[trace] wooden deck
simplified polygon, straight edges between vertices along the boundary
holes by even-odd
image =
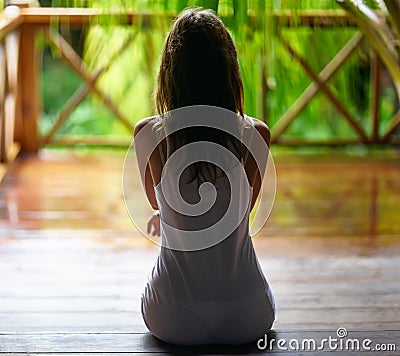
[[[259,352],[255,343],[234,348],[218,346],[191,348],[178,348],[161,342],[151,336],[143,323],[140,312],[140,295],[159,248],[137,233],[126,212],[121,191],[121,174],[124,152],[95,151],[85,155],[77,151],[44,150],[37,156],[30,156],[17,160],[0,187],[0,353],[26,354],[67,353],[234,354]],[[335,152],[297,155],[293,152],[274,154],[278,176],[278,188],[275,206],[267,224],[254,239],[257,254],[276,296],[277,318],[269,338],[293,339],[337,337],[336,330],[341,327],[347,329],[349,338],[371,338],[372,344],[395,343],[398,350],[379,354],[398,355],[400,344],[400,152],[388,151],[356,156]],[[325,345],[324,350],[334,354],[350,354],[330,349]],[[286,353],[275,348],[273,352]],[[288,352],[298,355],[303,352]]]

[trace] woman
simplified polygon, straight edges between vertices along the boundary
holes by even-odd
[[[270,330],[275,317],[275,308],[273,296],[256,257],[249,232],[249,214],[259,194],[264,170],[258,166],[253,152],[243,143],[244,137],[251,138],[258,134],[266,148],[261,154],[266,162],[270,137],[268,126],[260,121],[251,118],[243,114],[243,87],[233,40],[221,21],[214,13],[208,10],[188,9],[181,13],[174,22],[165,42],[158,76],[156,102],[159,115],[141,120],[135,127],[135,147],[138,160],[143,159],[144,146],[151,138],[136,141],[144,127],[151,128],[150,133],[156,135],[162,131],[157,148],[151,154],[143,177],[146,194],[151,205],[156,211],[148,222],[148,232],[159,236],[161,231],[163,243],[158,257],[142,297],[142,312],[145,323],[154,336],[169,343],[184,345],[217,344],[240,344],[257,340]],[[194,206],[205,197],[213,197],[211,208],[203,214],[192,214],[175,210],[167,200],[173,199],[180,194],[188,205]],[[213,121],[231,125],[226,129],[188,125],[178,126],[179,130],[169,130],[171,134],[166,134],[168,123],[177,123],[183,115],[185,123],[197,113]],[[173,161],[179,162],[184,155],[175,155],[191,145],[207,141],[205,149],[196,149],[186,156],[192,163],[175,172]],[[227,215],[231,230],[228,237],[224,235],[219,227],[214,235],[202,232]],[[185,234],[195,231],[200,233],[201,246],[188,246]],[[215,160],[222,156],[217,152],[228,152],[228,169],[219,167]],[[224,214],[229,207],[245,213],[240,217],[235,213]],[[234,190],[232,186],[241,175],[243,171],[245,179]],[[240,204],[229,204],[230,198]],[[177,181],[178,188],[171,186]]]

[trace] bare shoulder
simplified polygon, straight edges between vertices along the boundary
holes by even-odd
[[[135,136],[147,125],[154,125],[154,124],[157,120],[158,116],[150,116],[152,117],[147,117],[142,119],[135,124],[134,131],[134,136]]]
[[[262,136],[268,145],[269,147],[270,141],[270,130],[267,124],[262,121],[246,115],[249,120],[253,123],[253,125]]]

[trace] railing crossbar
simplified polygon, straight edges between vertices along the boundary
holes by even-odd
[[[278,30],[277,37],[280,41],[284,47],[303,68],[313,81],[317,83],[320,89],[327,97],[338,111],[340,113],[344,116],[354,130],[355,130],[362,140],[362,142],[368,142],[368,138],[363,128],[352,116],[340,102],[336,97],[325,81],[321,80],[318,75],[314,72],[310,66],[302,56],[297,53],[283,37]]]
[[[62,56],[66,61],[82,78],[86,82],[87,89],[79,88],[73,100],[67,103],[68,104],[62,112],[67,112],[74,108],[87,95],[89,91],[93,91],[113,113],[120,122],[131,132],[133,132],[133,126],[130,122],[120,111],[111,99],[100,89],[98,87],[96,83],[100,76],[107,71],[112,62],[110,60],[105,67],[101,69],[94,75],[89,73],[88,72],[83,62],[79,56],[64,38],[56,32],[52,31],[47,33],[47,36],[50,41],[60,52]],[[135,32],[133,36],[130,36],[126,42],[122,45],[121,49],[122,51],[126,49],[136,36],[137,32]],[[58,124],[55,130],[54,127],[45,138],[48,143],[49,141],[61,124]],[[65,120],[61,114],[59,118],[56,122]]]
[[[383,141],[387,141],[389,138],[395,131],[400,125],[400,109],[395,115],[391,121],[391,122],[387,130],[383,136],[382,134],[381,140]]]
[[[309,102],[320,90],[320,86],[314,80],[295,101],[274,125],[272,130],[271,137],[272,141],[275,141],[289,126],[304,109]],[[342,48],[328,64],[324,68],[318,75],[321,82],[327,82],[342,66],[346,61],[352,55],[362,42],[364,37],[360,32],[357,32]]]
[[[47,144],[50,143],[54,135],[66,120],[70,114],[81,101],[93,90],[102,97],[107,97],[96,85],[101,76],[107,72],[116,58],[122,54],[133,42],[137,35],[138,30],[131,34],[127,38],[116,53],[110,58],[108,62],[93,74],[88,73],[80,57],[58,33],[54,31],[46,31],[46,36],[50,42],[57,46],[63,57],[72,68],[84,79],[85,83],[78,88],[61,110],[59,115],[54,125],[43,139],[43,144]],[[133,126],[119,111],[113,103],[111,99],[107,98],[104,102],[116,115],[116,116],[131,133],[133,130]]]

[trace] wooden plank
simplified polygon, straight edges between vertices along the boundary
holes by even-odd
[[[360,142],[359,140],[345,139],[313,140],[296,137],[285,137],[279,136],[281,137],[277,137],[271,142],[280,146],[286,146],[290,147],[294,146],[298,146],[319,147],[317,146],[326,147],[353,146],[359,144]],[[380,141],[373,144],[375,145],[384,144]],[[389,143],[396,145],[398,143],[392,142]],[[364,142],[364,144],[369,144],[369,142]]]
[[[155,259],[149,258],[144,263],[145,267],[126,270],[124,269],[113,270],[111,274],[107,269],[92,263],[82,264],[86,272],[79,276],[79,271],[73,268],[72,264],[66,264],[51,273],[47,273],[46,268],[34,268],[30,274],[30,264],[24,264],[20,263],[16,269],[8,269],[2,268],[0,273],[4,274],[4,281],[1,285],[6,291],[8,286],[10,290],[26,286],[27,290],[32,289],[32,293],[28,293],[29,296],[33,296],[35,291],[45,287],[57,289],[66,284],[80,286],[87,285],[92,288],[94,293],[98,287],[113,287],[113,290],[118,290],[117,286],[121,284],[121,291],[124,291],[125,286],[144,283],[153,266]],[[294,265],[282,274],[276,266],[284,264],[284,263],[277,264],[271,263],[271,258],[261,258],[264,270],[268,271],[269,280],[275,285],[294,284],[303,286],[309,283],[316,283],[327,284],[352,282],[354,280],[360,281],[360,288],[365,282],[366,288],[369,283],[374,283],[383,288],[385,284],[396,279],[396,268],[384,270],[358,266],[356,273],[352,273],[345,277],[343,275],[347,269],[327,269],[325,273],[310,272],[311,268],[306,265],[304,267],[304,273],[307,276],[298,276]],[[130,290],[141,290],[141,286],[132,286]],[[110,259],[109,256],[100,253],[99,256]],[[67,258],[70,256],[56,255],[60,258]],[[332,291],[332,288],[328,288],[324,296],[328,293]],[[101,273],[105,277],[98,277],[95,275]],[[297,269],[303,267],[299,263]],[[258,252],[262,257],[262,251]],[[1,294],[7,297],[6,293]],[[324,264],[320,264],[322,269]],[[42,274],[42,276],[37,276],[37,274]],[[60,279],[65,282],[59,282]],[[365,291],[361,289],[360,293]],[[132,255],[128,257],[136,257]],[[382,281],[382,285],[378,283]],[[72,295],[68,293],[65,295]]]
[[[0,334],[14,333],[83,332],[101,333],[106,332],[143,332],[147,330],[141,315],[140,302],[136,310],[119,312],[115,311],[69,312],[41,312],[1,313]],[[391,328],[398,331],[400,324],[397,311],[393,314],[394,309],[355,308],[357,309],[343,308],[332,309],[326,308],[280,309],[278,304],[276,319],[274,323],[274,328],[284,330],[327,330],[331,328],[343,326],[353,330],[373,331]]]
[[[278,299],[282,297],[285,302],[294,293],[298,293],[298,297],[302,299],[310,299],[314,293],[318,293],[318,298],[310,307],[320,308],[321,303],[331,299],[331,296],[335,296],[338,301],[350,301],[363,307],[364,300],[370,300],[370,304],[380,305],[380,300],[390,296],[395,296],[400,294],[394,278],[380,282],[379,279],[367,281],[357,281],[357,285],[360,289],[356,291],[350,287],[356,279],[348,281],[331,281],[314,279],[309,281],[295,282],[295,277],[291,280],[282,281],[272,278],[272,274],[265,270],[268,279],[274,292]],[[90,283],[90,279],[85,283],[75,283],[69,279],[63,285],[59,284],[55,284],[53,279],[44,277],[38,286],[30,285],[15,285],[2,288],[1,297],[3,298],[35,300],[48,298],[54,300],[59,298],[84,300],[90,298],[101,298],[105,300],[114,298],[117,300],[128,298],[139,299],[144,289],[146,278],[127,278],[122,281],[117,280],[113,283],[103,284]],[[152,270],[150,269],[142,274],[145,276]],[[282,301],[282,308],[287,307]],[[70,306],[66,309],[74,311]],[[28,302],[27,307],[31,308]],[[331,306],[326,303],[326,307]],[[342,307],[347,307],[344,303]],[[331,284],[335,284],[334,288]]]
[[[66,296],[54,297],[50,296],[38,297],[27,295],[18,297],[11,295],[1,297],[0,313],[17,313],[19,314],[29,312],[35,313],[64,312],[77,312],[82,313],[86,312],[90,313],[98,311],[105,312],[113,312],[118,313],[126,311],[132,312],[139,309],[139,298],[144,288],[138,288],[140,293],[135,294],[136,298],[131,295],[121,296],[110,295],[108,296],[91,295],[86,297],[74,297]],[[360,308],[381,309],[400,308],[400,294],[368,295],[364,296],[356,295],[337,295],[329,294],[321,296],[310,293],[308,295],[300,294],[287,294],[275,293],[280,310],[307,309],[313,309],[318,310],[324,308],[331,310],[343,308],[347,309]]]
[[[46,239],[27,238],[18,243],[4,239],[0,251],[1,257],[0,272],[5,274],[4,278],[0,283],[5,286],[26,285],[61,285],[65,282],[73,282],[86,284],[89,280],[94,284],[106,284],[112,282],[118,283],[131,280],[138,281],[138,277],[145,278],[147,273],[154,263],[158,254],[159,247],[151,244],[135,244],[135,240],[120,241],[116,239],[102,240],[98,237],[91,239],[84,236],[78,239],[71,238],[74,242],[54,244],[52,248],[44,249],[39,245],[52,244]],[[332,257],[322,251],[318,258],[311,254],[306,264],[302,256],[294,256],[288,252],[289,259],[285,258],[284,252],[276,256],[275,251],[268,251],[275,246],[274,239],[253,239],[254,246],[259,255],[259,261],[261,265],[272,277],[274,281],[293,283],[303,283],[319,281],[323,283],[340,282],[344,283],[355,279],[367,284],[371,281],[391,282],[400,268],[397,254],[389,255],[370,255],[366,258],[358,258],[351,254]],[[278,238],[284,240],[282,244],[291,245],[296,250],[301,242],[296,242],[296,237],[290,238]],[[316,239],[310,239],[304,242],[308,249]],[[111,269],[101,261],[107,261],[116,265]],[[131,265],[132,260],[138,261],[138,265]],[[296,274],[300,268],[304,274]],[[84,244],[93,244],[92,249]],[[334,240],[333,244],[339,244],[338,240]],[[322,246],[316,246],[316,250],[320,250]],[[49,264],[53,265],[52,269],[48,269]],[[69,237],[56,237],[60,239]],[[331,248],[327,242],[327,248]],[[279,242],[275,243],[280,246]]]
[[[50,143],[51,146],[72,146],[82,144],[80,145],[97,146],[108,146],[115,147],[128,148],[132,142],[132,139],[130,138],[123,139],[123,138],[108,136],[99,136],[101,135],[79,137],[71,135],[64,135],[59,138],[53,138]]]
[[[107,310],[101,309],[96,310],[89,308],[86,310],[52,310],[49,306],[47,310],[29,311],[13,311],[1,312],[2,323],[7,323],[7,325],[1,325],[1,329],[6,330],[20,324],[22,320],[26,324],[21,325],[22,328],[27,327],[47,328],[49,320],[52,327],[59,327],[69,326],[70,320],[75,321],[76,325],[93,325],[94,328],[105,325],[113,325],[120,326],[120,322],[129,324],[129,319],[133,323],[142,324],[140,309],[140,304],[136,299],[136,303],[132,303],[136,308],[130,307],[129,309],[117,310],[111,306]],[[277,308],[277,321],[284,324],[301,323],[301,318],[304,318],[304,323],[310,322],[323,324],[324,322],[344,324],[351,323],[364,323],[367,319],[371,322],[390,322],[398,319],[399,312],[392,312],[397,308],[389,307],[339,307],[322,306],[314,307],[305,307],[299,308],[298,306]],[[328,316],[328,320],[323,318]]]
[[[142,318],[139,310],[131,312],[126,311],[121,313],[111,312],[101,312],[99,311],[91,313],[87,312],[84,313],[80,312],[62,313],[58,312],[50,313],[4,313],[0,314],[0,334],[15,332],[46,332],[44,331],[70,332],[74,331],[81,332],[133,332],[131,331],[143,332],[148,331]]]
[[[356,23],[353,18],[349,17],[346,11],[334,10],[300,10],[295,13],[291,10],[277,10],[273,12],[274,14],[276,23],[280,26],[285,27],[297,27],[301,26],[308,27],[316,27],[327,28],[339,26],[355,27]]]
[[[88,284],[89,280],[91,286],[111,285],[126,282],[127,285],[145,280],[158,255],[158,248],[153,246],[135,245],[131,242],[127,242],[125,246],[121,244],[118,248],[127,249],[130,243],[137,253],[117,253],[111,249],[107,252],[97,249],[89,249],[85,251],[71,250],[70,254],[62,254],[58,250],[38,252],[33,259],[28,249],[20,250],[2,245],[1,251],[2,261],[0,265],[0,272],[5,275],[1,284],[4,288],[8,286],[14,288],[20,286],[32,287],[59,286],[65,283]],[[370,282],[389,282],[393,280],[399,267],[396,255],[376,257],[370,256],[366,261],[352,257],[347,258],[341,257],[331,258],[324,255],[317,259],[311,255],[308,262],[304,263],[303,257],[290,255],[289,261],[283,256],[272,258],[273,252],[265,252],[272,245],[267,241],[256,242],[255,248],[259,256],[259,262],[274,283],[298,284],[319,282],[324,283],[344,283],[354,280],[359,281],[367,287]],[[103,260],[118,264],[111,271],[108,266],[101,263]],[[285,243],[297,247],[294,239],[286,239]],[[117,241],[109,240],[110,246],[117,246]],[[137,265],[132,266],[131,260],[137,261]],[[68,262],[55,264],[59,260]],[[54,265],[52,269],[48,269],[49,264]],[[300,268],[304,274],[297,273]],[[86,256],[98,256],[90,259]],[[379,286],[383,288],[383,284],[375,283]],[[31,239],[26,239],[34,246]],[[96,239],[90,243],[96,244]],[[150,248],[153,253],[147,253]],[[61,245],[60,248],[68,248]]]
[[[78,26],[96,21],[101,21],[101,18],[113,17],[113,21],[116,21],[122,24],[136,25],[144,23],[151,23],[156,16],[158,18],[163,17],[172,21],[177,14],[173,12],[167,13],[155,13],[132,11],[106,11],[97,9],[81,8],[30,8],[21,10],[21,15],[25,23],[44,24],[54,23],[56,21],[59,23],[67,23],[73,27]],[[332,27],[343,26],[354,27],[355,23],[354,19],[350,18],[346,12],[342,10],[307,10],[297,11],[296,14],[289,10],[283,11],[274,11],[273,15],[276,21],[280,26],[295,27],[299,26],[316,27]],[[222,18],[228,25],[232,20],[232,16],[222,16]],[[249,14],[249,19],[251,23],[256,24],[256,16]]]

